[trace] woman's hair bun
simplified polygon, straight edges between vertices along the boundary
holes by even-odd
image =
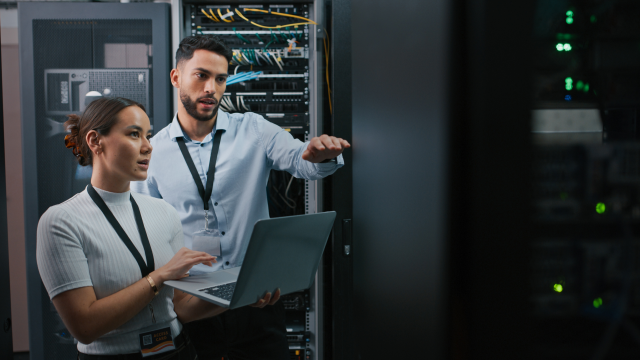
[[[64,124],[65,128],[71,132],[65,136],[65,146],[71,149],[74,155],[78,160],[80,165],[86,165],[86,154],[83,154],[82,143],[79,137],[80,125],[80,116],[73,114],[68,115],[68,119]]]

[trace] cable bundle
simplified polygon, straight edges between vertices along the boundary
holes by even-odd
[[[252,72],[242,72],[229,76],[226,83],[227,86],[233,84],[244,81],[252,80],[258,78],[262,73],[262,71],[255,72],[251,71]]]
[[[284,49],[282,52],[278,49],[269,50],[249,49],[233,49],[233,57],[231,63],[233,65],[254,65],[261,66],[274,65],[274,62],[282,71],[284,64],[282,57],[284,54]]]
[[[302,20],[306,22],[301,22],[290,24],[271,26],[264,26],[251,21],[242,14],[239,9],[235,9],[235,13],[244,20],[257,27],[271,29],[278,29],[290,26],[294,26],[295,27],[305,25],[318,25],[315,21],[299,16],[291,14],[275,12],[268,10],[246,8],[242,10],[246,13],[249,12],[257,12],[270,14],[278,16],[288,17]],[[225,22],[230,23],[235,21],[233,17],[234,13],[230,9],[226,9],[227,13],[223,14],[221,12],[219,7],[217,10],[218,17],[211,8],[208,12],[203,9],[200,10],[206,17],[215,22]]]

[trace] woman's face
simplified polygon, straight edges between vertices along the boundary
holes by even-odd
[[[114,177],[121,181],[139,181],[147,179],[147,172],[152,151],[152,147],[149,141],[151,137],[150,121],[145,112],[140,108],[136,106],[128,106],[117,114],[117,122],[111,129],[107,136],[103,136],[100,140],[101,150],[102,153],[95,157],[100,158],[101,166],[106,170],[110,177]]]

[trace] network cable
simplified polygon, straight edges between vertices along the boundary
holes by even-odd
[[[235,13],[240,17],[253,25],[261,28],[272,29],[278,29],[292,26],[311,25],[309,24],[318,25],[315,21],[302,17],[295,15],[288,14],[276,12],[267,11],[267,10],[247,8],[244,9],[245,12],[249,11],[258,12],[268,13],[280,16],[292,17],[304,20],[308,22],[271,26],[266,26],[258,24],[250,20],[243,15],[242,15],[240,11],[236,8]]]
[[[325,53],[326,67],[326,79],[327,83],[328,99],[330,111],[330,114],[332,114],[331,88],[329,78],[330,78],[329,73],[329,61],[330,41],[328,33],[325,28],[324,30],[326,37],[326,41],[324,38],[323,41]]]
[[[261,71],[257,72],[256,72],[250,71],[252,72],[241,72],[237,74],[229,76],[227,79],[226,85],[230,85],[244,81],[247,81],[257,79],[262,73]]]

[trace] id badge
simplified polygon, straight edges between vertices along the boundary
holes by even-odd
[[[173,340],[170,326],[165,328],[159,329],[152,331],[141,333],[139,335],[142,358],[145,357],[159,354],[174,350],[175,346]]]
[[[220,234],[217,229],[204,229],[194,234],[192,242],[192,250],[205,252],[210,255],[215,256],[221,256]]]

